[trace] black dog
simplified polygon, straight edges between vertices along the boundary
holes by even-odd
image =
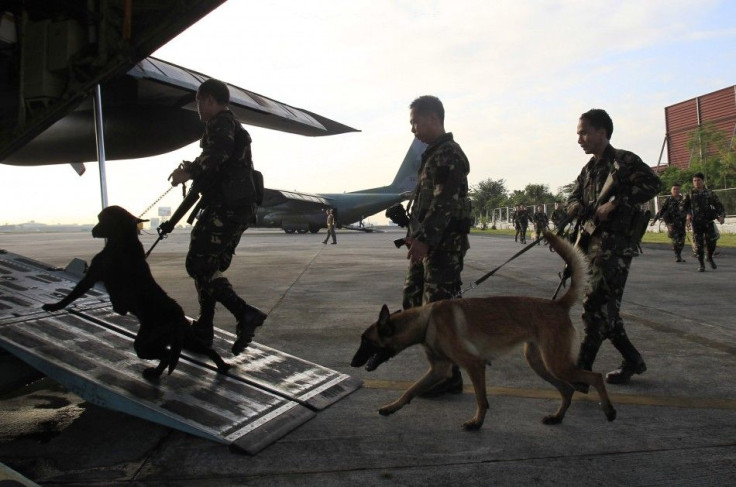
[[[113,206],[103,209],[98,216],[99,223],[92,229],[92,237],[108,239],[103,250],[94,257],[86,274],[66,297],[57,303],[43,305],[45,311],[55,311],[65,307],[83,295],[98,281],[103,282],[109,294],[114,311],[122,315],[130,312],[140,320],[140,327],[134,343],[134,349],[140,359],[160,360],[159,366],[145,369],[142,376],[150,380],[159,377],[167,367],[169,375],[176,368],[182,348],[206,355],[216,363],[219,372],[226,372],[230,367],[214,350],[197,339],[181,307],[155,281],[146,260],[143,248],[137,236],[137,224],[143,221],[138,219],[121,207]]]

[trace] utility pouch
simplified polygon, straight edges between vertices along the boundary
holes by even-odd
[[[250,205],[256,202],[257,196],[252,174],[254,171],[243,163],[233,163],[236,161],[232,161],[222,168],[221,181],[220,187],[222,196],[226,205],[233,207]]]

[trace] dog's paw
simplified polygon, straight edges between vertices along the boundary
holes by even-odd
[[[475,431],[479,430],[482,426],[484,421],[480,421],[474,418],[468,421],[467,421],[462,424],[462,428],[467,431]]]
[[[151,381],[157,380],[160,377],[161,373],[158,369],[154,367],[150,367],[145,369],[142,374],[145,379]]]
[[[616,410],[612,407],[609,408],[611,409],[607,409],[604,411],[608,421],[611,422],[615,420],[617,416],[617,414]]]
[[[542,420],[542,423],[546,425],[554,425],[559,424],[562,422],[563,418],[556,415],[547,415],[549,416],[545,416]]]

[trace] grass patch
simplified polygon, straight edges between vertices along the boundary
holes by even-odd
[[[648,244],[659,244],[670,245],[671,241],[667,236],[666,232],[655,233],[653,232],[647,232],[644,236],[643,243]],[[515,236],[515,229],[482,230],[473,228],[470,234],[477,235],[502,235]],[[718,247],[732,248],[736,248],[736,234],[727,233],[722,233],[720,238],[717,243]],[[692,235],[690,232],[687,235],[686,245],[689,245]],[[527,241],[531,243],[531,232],[527,232]]]

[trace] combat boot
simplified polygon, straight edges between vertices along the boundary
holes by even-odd
[[[435,397],[448,393],[451,394],[458,394],[462,392],[463,386],[462,376],[459,367],[456,365],[452,365],[452,373],[451,377],[438,383],[420,395],[420,397],[428,398]]]
[[[239,317],[236,327],[236,333],[237,337],[232,346],[232,353],[237,356],[245,349],[252,340],[254,336],[256,327],[261,327],[268,315],[255,307],[246,304],[244,313]]]
[[[642,360],[637,363],[632,364],[624,360],[619,368],[606,374],[606,382],[610,384],[624,384],[628,383],[634,374],[643,374],[647,369],[646,365]]]
[[[625,334],[612,337],[611,341],[615,348],[620,352],[624,359],[621,366],[617,369],[606,374],[606,382],[612,384],[623,384],[628,383],[634,374],[643,374],[647,369],[646,365],[641,355]]]
[[[698,270],[698,272],[705,272],[704,259],[702,256],[698,256],[699,265]]]
[[[223,305],[237,319],[236,328],[236,339],[232,346],[231,352],[235,355],[239,355],[253,339],[257,327],[261,326],[267,317],[267,315],[258,309],[249,305],[235,293],[230,284],[224,277],[213,281],[214,293],[215,299]]]
[[[675,253],[675,262],[681,263],[679,262],[684,262],[681,255],[681,250],[676,250]]]

